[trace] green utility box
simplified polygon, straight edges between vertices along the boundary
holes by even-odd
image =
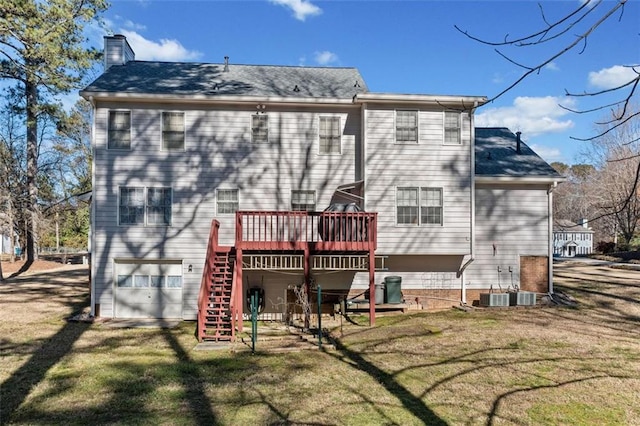
[[[385,278],[386,303],[391,304],[401,304],[403,301],[401,286],[402,278],[398,276],[389,276]]]

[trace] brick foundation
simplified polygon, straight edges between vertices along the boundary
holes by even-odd
[[[520,256],[520,289],[524,291],[529,291],[539,293],[547,293],[549,290],[548,275],[549,268],[548,257],[542,256]]]

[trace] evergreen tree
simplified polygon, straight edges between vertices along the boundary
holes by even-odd
[[[80,86],[87,71],[99,55],[97,50],[85,47],[87,40],[83,31],[85,25],[97,19],[100,13],[108,7],[104,0],[49,0],[44,2],[35,0],[5,0],[0,3],[0,78],[12,80],[17,83],[25,99],[26,113],[26,167],[25,182],[28,196],[25,207],[27,212],[27,230],[26,241],[27,265],[35,260],[35,228],[36,224],[38,191],[37,185],[38,171],[38,118],[43,114],[55,115],[55,108],[46,102],[49,97],[68,92]]]

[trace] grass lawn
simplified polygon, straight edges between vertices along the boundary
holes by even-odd
[[[307,351],[274,354],[224,351],[195,351],[194,322],[184,322],[174,329],[119,329],[100,324],[66,322],[65,318],[88,305],[87,271],[79,266],[14,278],[0,285],[0,424],[90,424],[217,425],[308,424],[328,425],[415,424],[619,425],[640,423],[640,272],[571,265],[558,266],[556,286],[581,301],[579,308],[454,311],[379,317],[375,328],[366,327],[367,317],[352,317],[353,322],[333,331],[339,346],[335,352]]]

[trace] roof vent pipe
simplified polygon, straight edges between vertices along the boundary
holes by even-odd
[[[225,62],[224,63],[224,67],[223,71],[226,72],[230,71],[229,70],[229,56],[225,56],[224,58]]]
[[[517,154],[521,154],[521,132],[517,131],[519,132],[516,132],[516,152]]]

